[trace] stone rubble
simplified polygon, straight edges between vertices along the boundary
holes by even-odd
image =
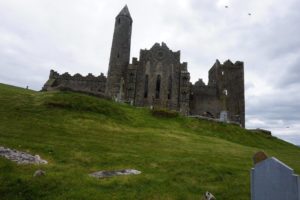
[[[30,154],[23,152],[15,150],[14,150],[0,146],[0,156],[5,157],[5,158],[18,163],[19,164],[45,164],[49,163],[45,160],[41,159],[39,155],[36,155],[34,156]]]
[[[37,169],[33,175],[33,177],[45,176],[46,174],[46,172],[40,169],[38,171]]]
[[[103,178],[116,176],[125,175],[136,175],[141,174],[141,171],[140,171],[133,169],[124,169],[122,170],[105,171],[101,171],[95,172],[90,174],[90,176],[97,178]]]

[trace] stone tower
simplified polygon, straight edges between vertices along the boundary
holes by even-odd
[[[115,18],[115,24],[113,37],[110,57],[108,73],[105,94],[113,98],[117,98],[119,100],[124,100],[125,80],[127,68],[129,64],[130,54],[131,39],[132,23],[132,19],[126,4],[125,6]]]
[[[240,61],[233,63],[229,60],[226,61],[222,64],[217,60],[209,72],[209,85],[215,85],[217,90],[216,89],[216,93],[221,103],[220,108],[224,111],[228,111],[228,115],[230,120],[238,122],[245,128],[245,112],[244,77],[244,63]]]

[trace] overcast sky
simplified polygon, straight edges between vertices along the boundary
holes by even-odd
[[[83,75],[90,73],[98,75],[102,72],[107,73],[115,17],[124,6],[128,5],[133,21],[131,57],[138,57],[140,49],[150,48],[156,42],[166,42],[170,49],[174,51],[181,50],[181,61],[187,61],[192,83],[202,77],[207,83],[208,71],[217,58],[222,62],[229,59],[234,62],[238,60],[245,62],[246,114],[246,127],[251,128],[262,128],[271,130],[274,135],[296,144],[300,144],[300,25],[300,0],[253,0],[249,1],[233,0],[153,0],[149,1],[137,0],[0,0],[0,82],[24,87],[28,85],[31,89],[40,90],[48,78],[50,69],[54,69],[60,73],[68,72],[72,74],[79,73]]]

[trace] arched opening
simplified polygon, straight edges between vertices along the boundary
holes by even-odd
[[[148,96],[148,75],[145,76],[144,90],[144,98],[147,98]]]
[[[121,19],[119,17],[118,19],[118,24],[122,23],[121,22]]]
[[[157,75],[156,86],[155,95],[156,99],[160,98],[160,90],[161,80],[161,76],[159,75]]]

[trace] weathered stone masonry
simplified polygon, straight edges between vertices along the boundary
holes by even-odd
[[[155,43],[149,50],[145,49],[140,51],[139,59],[134,57],[130,63],[130,54],[132,23],[133,21],[126,5],[115,18],[115,26],[112,44],[107,78],[102,74],[96,78],[90,74],[85,77],[78,74],[71,76],[67,73],[60,75],[56,72],[51,70],[49,79],[44,86],[43,91],[69,89],[74,91],[78,91],[104,95],[118,101],[131,103],[136,106],[159,107],[178,111],[186,115],[200,115],[213,118],[220,118],[220,113],[223,118],[225,112],[229,120],[239,123],[245,127],[245,109],[244,86],[244,66],[243,62],[238,61],[234,63],[228,60],[222,64],[217,60],[209,71],[209,80],[207,86],[200,78],[194,85],[190,81],[190,74],[187,68],[187,62],[180,62],[180,51],[175,52],[169,49],[165,43]]]
[[[46,91],[59,90],[70,90],[80,92],[84,92],[103,95],[105,91],[106,82],[107,78],[105,77],[103,73],[102,73],[97,77],[96,77],[91,74],[86,75],[88,76],[83,76],[79,74],[74,74],[76,75],[72,76],[68,73],[67,72],[61,75],[55,71],[51,69],[48,81],[43,86],[42,90]]]
[[[238,122],[245,126],[245,110],[244,87],[244,69],[243,62],[238,61],[234,64],[228,59],[223,65],[217,60],[216,62],[209,71],[209,78],[208,85],[205,85],[201,79],[191,86],[190,114],[195,115],[205,115],[211,117],[219,118],[221,111],[227,111],[228,115],[228,118],[232,121]]]

